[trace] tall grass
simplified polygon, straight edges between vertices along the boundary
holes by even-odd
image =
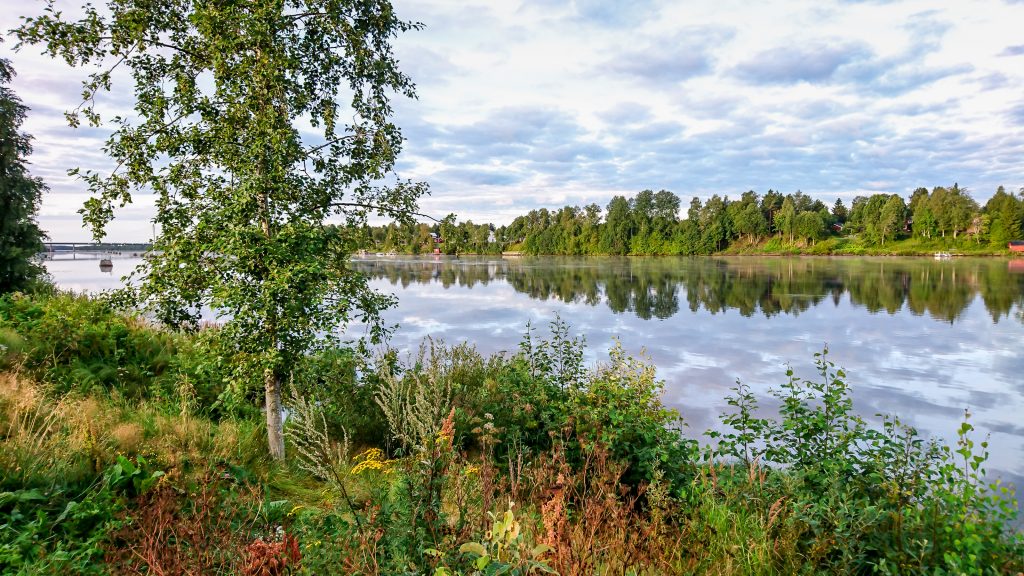
[[[681,437],[681,416],[661,403],[662,382],[649,361],[614,348],[605,362],[585,367],[582,342],[559,320],[545,339],[529,328],[515,354],[484,357],[471,346],[429,341],[404,363],[392,353],[373,358],[338,349],[313,356],[293,375],[287,429],[289,463],[277,466],[267,458],[261,419],[248,398],[246,384],[231,382],[231,353],[217,347],[216,332],[190,336],[165,333],[87,300],[57,295],[38,301],[24,296],[0,300],[0,543],[0,573],[419,574],[999,574],[1024,571],[1024,541],[1015,527],[1017,509],[1011,489],[985,479],[986,443],[976,441],[968,418],[951,447],[928,441],[891,416],[875,429],[853,412],[847,376],[822,353],[813,379],[787,372],[776,390],[777,414],[764,417],[748,386],[737,384],[722,429],[700,442]],[[91,361],[136,367],[98,384],[75,371]],[[48,330],[61,326],[93,341],[69,347]],[[94,324],[71,329],[68,318]]]

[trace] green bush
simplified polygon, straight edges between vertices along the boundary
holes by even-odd
[[[379,374],[358,350],[346,348],[318,351],[303,362],[294,378],[296,389],[299,394],[320,406],[332,437],[341,438],[343,429],[354,444],[361,446],[381,446],[385,444],[387,433],[387,422],[375,398],[379,383]],[[379,362],[388,362],[386,358]]]
[[[666,480],[675,484],[690,477],[697,455],[697,442],[684,439],[681,433],[684,420],[676,410],[665,407],[661,399],[664,383],[656,378],[654,365],[647,361],[628,356],[617,342],[609,354],[609,362],[595,370],[585,388],[573,394],[570,416],[575,426],[574,434],[578,441],[599,442],[608,448],[614,460],[629,465],[621,480],[632,487],[651,482],[661,470]]]
[[[23,354],[25,346],[25,340],[14,330],[10,328],[0,328],[0,369],[8,369],[14,367],[17,363],[19,357]]]
[[[150,327],[143,320],[118,314],[101,300],[64,293],[40,297],[12,294],[0,298],[0,327],[14,330],[24,341],[21,356],[23,367],[37,379],[52,386],[57,394],[73,391],[87,393],[99,390],[116,390],[125,397],[136,398],[147,396],[156,387],[170,385],[169,369],[175,348],[175,338],[170,334]]]
[[[421,352],[413,366],[400,367],[404,384],[399,392],[389,392],[389,398],[405,398],[408,412],[432,414],[431,421],[419,424],[419,428],[434,429],[450,408],[456,409],[457,433],[467,447],[486,447],[500,466],[513,457],[543,454],[560,442],[574,465],[580,464],[584,443],[597,442],[608,446],[614,459],[628,464],[622,481],[634,487],[651,480],[656,470],[663,470],[672,482],[681,478],[680,474],[691,467],[696,454],[696,444],[680,436],[681,416],[661,403],[663,382],[656,379],[653,364],[629,357],[618,345],[611,351],[609,362],[590,371],[583,363],[584,341],[571,335],[567,323],[557,318],[551,325],[551,339],[538,339],[529,325],[517,353],[508,359],[498,355],[486,360],[466,345],[451,347],[431,341],[428,354]],[[409,439],[399,441],[402,433],[392,425],[393,444],[409,444]],[[399,412],[397,406],[384,411]]]
[[[749,388],[740,383],[729,403],[737,410],[721,418],[728,431],[709,434],[718,440],[713,456],[742,464],[751,474],[739,474],[740,479],[760,472],[767,476],[765,500],[789,503],[788,526],[795,536],[796,548],[810,571],[826,573],[883,573],[998,574],[1024,563],[1024,538],[1015,530],[1017,505],[1010,490],[998,483],[985,484],[986,442],[976,446],[969,436],[973,428],[965,420],[955,449],[922,439],[914,429],[904,426],[894,417],[883,417],[881,429],[872,429],[853,412],[845,373],[828,360],[828,350],[816,355],[819,380],[801,380],[788,370],[786,383],[772,394],[780,402],[779,419],[753,417],[759,407]]]
[[[83,486],[64,485],[48,490],[33,488],[0,493],[0,517],[5,519],[0,525],[0,573],[107,574],[107,569],[103,563],[106,545],[112,532],[125,525],[126,521],[120,516],[128,500],[147,492],[155,485],[164,472],[152,469],[142,456],[134,461],[121,456],[102,475],[96,483]]]

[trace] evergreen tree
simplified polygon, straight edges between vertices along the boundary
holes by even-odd
[[[1001,185],[985,205],[984,212],[989,220],[989,241],[993,246],[1005,248],[1009,241],[1021,239],[1022,233],[1022,216],[1024,216],[1024,203],[1013,195],[1007,193]]]
[[[29,176],[27,158],[31,152],[31,137],[18,131],[28,110],[8,86],[15,74],[8,60],[0,59],[0,294],[27,288],[30,282],[42,273],[41,267],[32,258],[43,250],[42,240],[44,235],[35,221],[42,193],[47,189],[41,179]]]
[[[848,211],[841,198],[837,198],[836,202],[835,202],[831,211],[831,214],[835,222],[839,224],[843,224],[846,222],[848,215]]]
[[[761,210],[764,217],[770,228],[769,232],[777,231],[775,218],[777,211],[781,209],[785,197],[780,193],[770,189],[761,199]]]

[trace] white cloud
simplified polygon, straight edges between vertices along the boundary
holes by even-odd
[[[983,201],[1000,183],[1014,189],[1024,185],[1024,65],[1016,25],[1024,19],[1024,4],[995,0],[937,5],[927,0],[883,2],[702,1],[625,3],[593,0],[527,0],[522,2],[395,0],[398,14],[428,26],[397,39],[397,53],[418,84],[419,100],[398,103],[398,120],[409,139],[401,165],[402,177],[429,181],[434,194],[421,203],[426,212],[501,223],[533,207],[607,201],[612,195],[665,187],[682,196],[739,193],[747,189],[803,190],[828,201],[866,191],[909,193],[913,188],[959,182]],[[82,74],[38,55],[33,46],[12,55],[10,41],[0,46],[20,74],[13,87],[33,111],[24,128],[36,136],[33,171],[46,178],[54,192],[46,198],[40,220],[55,238],[84,239],[69,221],[85,197],[83,184],[64,175],[74,165],[103,169],[102,131],[76,132],[64,126],[60,111],[74,107]],[[126,212],[111,227],[111,240],[148,238],[149,203]],[[15,10],[0,15],[4,30],[17,25]]]

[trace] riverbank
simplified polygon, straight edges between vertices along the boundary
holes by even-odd
[[[819,378],[781,377],[780,411],[763,419],[748,388],[734,389],[724,431],[698,442],[677,435],[678,414],[664,406],[653,365],[614,349],[599,368],[584,367],[582,344],[563,323],[523,340],[516,355],[484,357],[468,346],[429,341],[406,363],[388,355],[367,358],[351,350],[328,350],[308,359],[290,383],[287,461],[277,465],[267,457],[256,388],[232,379],[232,357],[211,329],[192,336],[167,333],[83,297],[5,297],[0,305],[4,373],[0,377],[1,438],[0,572],[117,573],[135,570],[258,574],[264,566],[276,573],[395,573],[470,574],[506,566],[518,573],[716,573],[753,574],[935,571],[1014,573],[1024,568],[1024,542],[1013,532],[1015,507],[1004,487],[984,484],[984,446],[974,444],[968,420],[955,447],[933,447],[891,419],[874,431],[852,413],[844,375],[821,356]]]
[[[938,238],[934,239],[910,238],[892,241],[885,245],[876,245],[860,242],[857,238],[845,237],[834,237],[811,244],[787,244],[775,238],[752,245],[736,243],[717,255],[756,255],[789,256],[817,255],[830,256],[917,256],[934,257],[935,253],[947,254],[954,256],[978,256],[1013,257],[1014,253],[1010,251],[1008,247],[1000,248],[971,241],[956,241]]]
[[[571,254],[559,252],[548,253],[533,251],[523,243],[507,245],[501,251],[475,252],[459,252],[463,256],[562,256],[612,256],[616,255],[639,256],[720,256],[743,255],[774,256],[921,256],[932,257],[937,253],[946,253],[956,256],[1020,257],[1020,253],[1012,252],[1008,246],[993,246],[987,243],[979,243],[969,238],[905,238],[890,241],[884,244],[865,242],[855,236],[833,236],[812,243],[803,241],[789,242],[776,236],[752,242],[735,241],[722,250],[710,250],[706,252],[692,253],[680,250],[629,252],[625,254],[614,254],[592,250],[582,250]],[[403,255],[415,255],[410,251]]]
[[[736,241],[723,250],[691,254],[678,252],[630,253],[625,255],[636,256],[722,256],[745,255],[770,256],[918,256],[933,257],[937,253],[947,253],[957,256],[988,256],[1009,257],[1020,256],[1006,247],[995,247],[988,244],[981,244],[969,239],[936,239],[908,238],[891,241],[885,244],[866,243],[856,237],[834,236],[813,243],[805,242],[787,242],[777,236],[752,242]],[[514,249],[521,254],[529,253],[522,245],[515,245]],[[607,256],[611,254],[596,253],[587,255]]]

